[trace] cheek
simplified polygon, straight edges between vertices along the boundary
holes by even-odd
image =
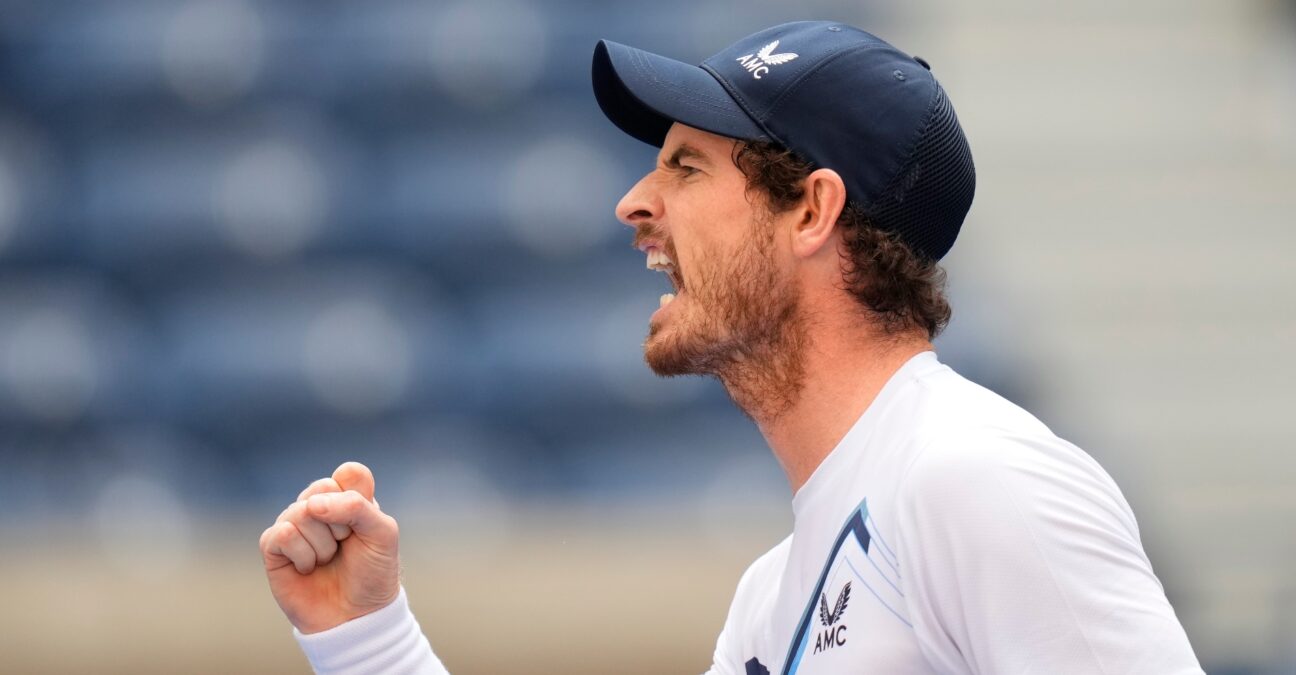
[[[726,189],[703,189],[687,196],[679,195],[672,207],[674,217],[670,235],[672,259],[676,260],[687,284],[701,279],[712,283],[716,274],[726,268],[727,256],[737,255],[752,233],[752,210],[740,185],[730,186],[726,184]]]
[[[675,242],[676,249],[675,258],[687,292],[704,287],[712,283],[716,274],[716,265],[715,242],[702,238],[691,238]]]
[[[696,302],[699,309],[705,312],[711,311],[729,295],[734,273],[732,262],[727,256],[732,254],[714,242],[696,242],[683,253],[680,265],[685,290]]]

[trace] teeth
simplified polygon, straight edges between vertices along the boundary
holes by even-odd
[[[655,248],[650,248],[647,253],[647,268],[660,271],[666,271],[665,268],[673,265],[673,261],[669,258],[669,256],[659,249]]]
[[[660,298],[660,307],[663,307],[669,304],[675,299],[675,295],[671,293],[666,293],[668,294],[663,294]]]

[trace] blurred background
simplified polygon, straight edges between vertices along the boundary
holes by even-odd
[[[1139,517],[1145,546],[1209,673],[1296,673],[1296,430],[1296,394],[1296,3],[1258,0],[797,2],[699,0],[617,3],[570,0],[1,1],[0,6],[0,533],[0,670],[17,673],[306,672],[307,666],[265,586],[256,539],[297,492],[347,458],[375,468],[382,504],[403,523],[406,587],[431,642],[454,673],[668,673],[704,671],[738,577],[752,559],[784,536],[791,524],[787,483],[760,436],[710,380],[656,380],[641,362],[640,344],[665,281],[647,269],[612,212],[619,195],[652,166],[654,150],[621,135],[598,113],[587,78],[593,44],[605,37],[695,62],[764,25],[809,17],[857,24],[928,60],[955,102],[977,159],[980,188],[962,238],[947,260],[956,315],[938,350],[959,371],[1015,400],[1094,455],[1117,478]]]

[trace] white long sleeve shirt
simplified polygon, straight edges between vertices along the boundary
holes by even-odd
[[[790,536],[754,562],[740,580],[708,673],[719,675],[850,673],[889,674],[1166,674],[1203,673],[1142,548],[1134,516],[1114,482],[1094,460],[1015,405],[958,375],[926,351],[904,365],[793,498],[794,528]],[[322,633],[297,637],[316,671],[336,675],[366,673],[445,673],[409,610],[403,593],[390,607]]]

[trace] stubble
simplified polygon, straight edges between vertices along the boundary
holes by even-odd
[[[659,376],[712,375],[720,380],[739,409],[759,423],[770,423],[795,405],[804,381],[804,355],[808,346],[808,332],[804,324],[796,281],[783,276],[774,258],[774,224],[769,221],[754,222],[751,237],[732,255],[702,254],[689,270],[679,270],[685,281],[690,306],[673,316],[667,325],[654,325],[645,344],[645,361]]]

